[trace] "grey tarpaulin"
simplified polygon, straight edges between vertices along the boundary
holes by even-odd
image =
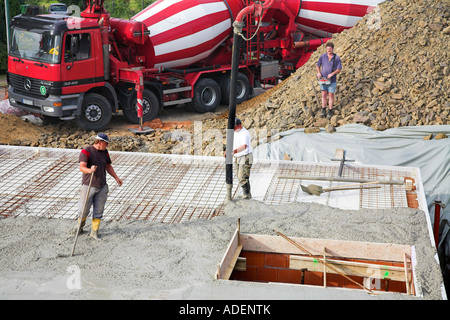
[[[322,128],[320,132],[313,134],[305,134],[303,129],[297,129],[280,133],[280,139],[272,142],[260,145],[254,149],[254,155],[256,159],[282,160],[287,153],[294,161],[330,162],[334,155],[336,149],[344,149],[346,159],[354,160],[358,163],[366,164],[412,167],[420,168],[431,221],[434,222],[434,200],[440,200],[446,207],[441,212],[440,232],[441,236],[439,248],[446,257],[450,259],[450,125],[434,126],[401,127],[381,131],[377,131],[369,127],[357,124],[350,124],[336,128],[336,132],[328,133]],[[445,133],[449,138],[445,139],[435,140],[434,136],[439,133]],[[423,137],[433,133],[433,139],[424,141]]]

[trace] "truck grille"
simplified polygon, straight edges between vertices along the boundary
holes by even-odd
[[[9,76],[10,85],[15,89],[15,92],[36,98],[43,99],[48,98],[48,92],[51,86],[51,82],[42,83],[45,81],[38,79],[36,79],[19,75],[10,73]],[[45,92],[44,96],[41,92],[41,87],[45,87]]]

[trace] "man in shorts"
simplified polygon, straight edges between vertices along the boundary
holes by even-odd
[[[334,44],[331,42],[326,42],[326,53],[322,54],[318,60],[316,66],[317,72],[317,76],[319,79],[324,78],[330,80],[330,84],[320,84],[322,95],[322,117],[327,116],[329,120],[333,114],[333,110],[332,112],[335,97],[335,93],[337,81],[336,76],[342,69],[341,59],[338,55],[333,52],[334,48]],[[328,102],[328,117],[326,110],[327,104]]]

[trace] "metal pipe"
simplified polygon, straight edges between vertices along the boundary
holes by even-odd
[[[197,72],[213,70],[213,69],[218,68],[221,66],[219,65],[213,65],[209,66],[196,68],[185,69],[181,69],[167,68],[168,67],[162,68],[162,72],[172,72],[180,74],[187,74]]]
[[[349,182],[366,183],[370,183],[375,181],[379,184],[404,185],[404,181],[394,180],[373,180],[365,179],[353,178],[331,177],[306,176],[299,176],[281,175],[277,177],[280,179],[289,179],[310,180],[319,180],[328,181]]]
[[[11,30],[9,26],[10,21],[9,2],[8,0],[4,0],[5,6],[5,13],[6,31],[7,49],[7,53],[9,53],[9,49],[11,32],[10,30]]]
[[[315,39],[303,41],[294,42],[293,46],[295,47],[293,48],[300,48],[313,47],[317,47],[325,43],[332,38],[321,38],[319,39]]]
[[[241,37],[239,34],[239,27],[242,31],[242,22],[237,22],[237,21],[233,24],[235,27],[233,38],[232,63],[230,79],[230,95],[229,106],[228,123],[226,135],[226,173],[227,195],[227,200],[231,200],[231,194],[233,183],[233,163],[232,154],[234,138],[234,132],[236,109],[236,93],[237,77],[239,65],[239,55],[240,51]]]
[[[233,163],[232,154],[234,138],[234,130],[236,114],[236,97],[237,77],[239,65],[240,55],[241,37],[242,29],[244,25],[243,20],[246,15],[256,13],[256,16],[261,17],[262,15],[262,11],[269,8],[272,4],[274,0],[267,0],[262,5],[259,3],[255,3],[242,9],[238,14],[233,25],[233,35],[232,58],[230,81],[230,93],[229,106],[228,123],[226,135],[226,173],[227,195],[227,200],[231,200],[231,196],[233,181]]]

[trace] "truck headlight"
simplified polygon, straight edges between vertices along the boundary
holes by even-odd
[[[53,107],[45,106],[43,108],[44,112],[48,112],[50,113],[54,112],[54,108]]]
[[[15,104],[16,102],[17,101],[13,98],[11,98],[9,99],[10,103],[11,104]]]

